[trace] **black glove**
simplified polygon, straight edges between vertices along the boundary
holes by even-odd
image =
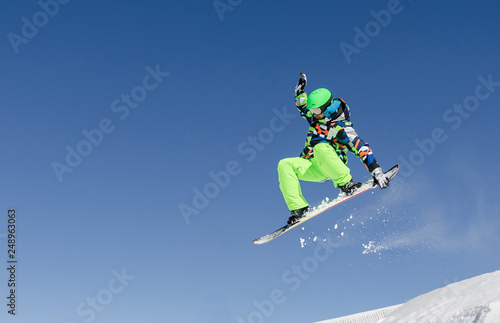
[[[305,73],[301,72],[300,74],[300,78],[296,86],[295,87],[295,92],[297,93],[299,91],[304,91],[305,87],[307,83],[307,78]]]

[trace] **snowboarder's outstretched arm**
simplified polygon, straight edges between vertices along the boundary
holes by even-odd
[[[369,144],[360,138],[350,122],[346,121],[344,122],[336,122],[335,130],[337,133],[335,139],[341,146],[341,148],[344,147],[357,156],[363,162],[370,173],[372,173],[374,169],[380,167],[377,162],[369,145]]]
[[[388,187],[389,183],[377,161],[374,156],[369,144],[360,138],[352,126],[351,122],[347,121],[343,122],[337,122],[336,125],[337,134],[335,140],[341,145],[345,147],[362,161],[379,186],[382,188]]]
[[[300,78],[295,87],[295,104],[300,113],[303,118],[307,120],[309,124],[313,121],[312,114],[306,109],[307,105],[307,94],[305,91],[305,87],[307,83],[307,78],[305,74],[301,72],[300,74]]]

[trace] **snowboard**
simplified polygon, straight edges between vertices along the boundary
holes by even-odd
[[[258,245],[267,243],[275,239],[285,233],[307,221],[329,209],[342,203],[354,197],[370,190],[378,186],[377,185],[373,178],[365,182],[350,195],[346,195],[345,193],[341,193],[334,199],[330,201],[326,200],[320,205],[309,210],[305,217],[304,217],[298,222],[292,225],[288,224],[282,227],[271,233],[261,237],[254,240],[253,239],[253,243]],[[396,175],[399,169],[399,165],[396,165],[384,173],[390,181]]]

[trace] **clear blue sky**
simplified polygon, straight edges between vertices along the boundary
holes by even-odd
[[[0,258],[7,269],[7,211],[15,207],[17,224],[16,319],[2,303],[1,322],[77,323],[86,322],[312,322],[400,303],[446,284],[498,269],[500,216],[497,137],[500,102],[500,32],[498,26],[499,3],[492,1],[313,1],[227,1],[142,1],[30,1],[5,4],[1,12],[0,123],[2,158],[0,170]],[[296,114],[292,92],[300,71],[308,74],[308,91],[325,86],[348,102],[357,131],[370,145],[385,170],[397,163],[405,165],[388,190],[365,194],[323,214],[265,246],[253,246],[252,240],[283,225],[289,214],[279,191],[276,167],[281,158],[297,156],[303,147],[308,124]],[[311,205],[337,193],[331,184],[303,184],[303,190]],[[348,162],[357,181],[370,176],[353,155]],[[0,296],[7,302],[9,271],[0,270]]]

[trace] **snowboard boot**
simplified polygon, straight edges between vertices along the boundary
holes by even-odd
[[[342,186],[338,186],[339,190],[348,196],[353,194],[355,191],[357,189],[362,186],[362,184],[358,182],[355,182],[351,179],[348,183]]]
[[[300,209],[294,210],[291,211],[291,215],[288,220],[287,222],[290,226],[291,225],[295,224],[300,221],[301,218],[305,217],[306,213],[307,214],[309,207],[310,206],[306,206],[306,207]]]

